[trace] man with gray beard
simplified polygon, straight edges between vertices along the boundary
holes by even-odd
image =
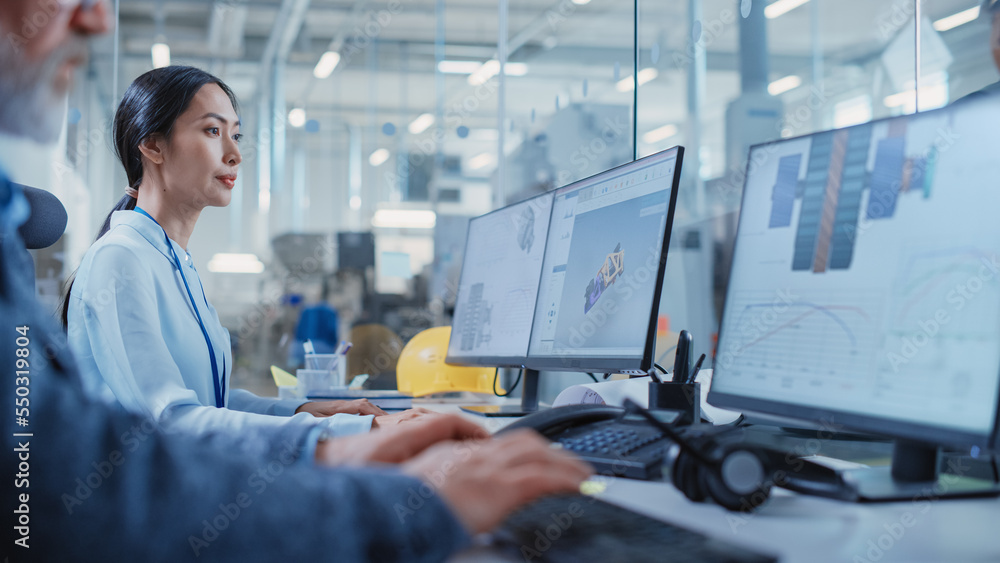
[[[206,555],[211,560],[257,561],[286,560],[442,560],[467,543],[470,534],[491,530],[515,509],[543,494],[575,491],[591,471],[578,460],[550,448],[542,438],[523,432],[492,441],[477,426],[459,417],[441,416],[359,436],[335,439],[253,441],[244,436],[217,434],[197,438],[161,435],[153,422],[86,399],[63,335],[34,299],[28,255],[18,231],[28,216],[28,205],[20,188],[10,183],[0,169],[0,405],[4,405],[0,473],[4,482],[0,528],[5,561],[187,561]],[[87,59],[86,38],[109,30],[107,3],[101,0],[0,0],[0,133],[43,143],[53,142],[59,131],[74,71]]]

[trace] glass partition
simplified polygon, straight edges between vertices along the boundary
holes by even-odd
[[[658,358],[669,365],[676,333],[684,327],[694,332],[697,353],[713,351],[749,146],[757,143],[941,106],[996,82],[990,14],[981,13],[978,0],[686,0],[618,2],[611,0],[422,0],[414,3],[397,0],[229,0],[212,2],[113,0],[117,32],[92,43],[92,58],[70,97],[66,136],[49,183],[70,210],[69,232],[39,272],[40,290],[55,304],[59,283],[78,266],[99,225],[124,188],[125,177],[111,151],[110,120],[126,85],[153,66],[153,45],[167,45],[172,63],[194,65],[216,74],[233,88],[241,103],[243,161],[232,206],[204,211],[189,245],[209,297],[235,338],[238,385],[273,394],[266,370],[272,364],[294,367],[294,329],[301,308],[324,298],[340,310],[343,336],[364,325],[383,325],[388,331],[369,357],[354,363],[369,371],[393,372],[397,348],[425,327],[449,324],[468,218],[675,145],[687,148],[658,328]],[[543,378],[542,401],[581,379],[577,374]],[[249,273],[219,266],[213,258],[252,255]],[[364,250],[341,248],[345,233],[372,233]]]

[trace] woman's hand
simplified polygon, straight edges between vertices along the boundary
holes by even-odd
[[[434,444],[444,441],[476,439],[480,440],[490,438],[488,432],[476,424],[457,415],[442,415],[420,417],[416,422],[396,426],[364,434],[359,434],[320,441],[317,445],[316,454],[317,463],[328,466],[348,465],[353,466],[388,463],[395,464],[407,461]]]
[[[391,414],[377,415],[372,424],[372,429],[392,427],[401,423],[417,421],[425,419],[429,417],[439,416],[441,414],[422,408],[418,407]]]
[[[309,402],[305,403],[296,409],[295,413],[305,412],[309,413],[316,417],[328,417],[338,413],[349,414],[382,416],[388,414],[378,407],[371,403],[365,398],[347,401],[343,400],[321,401]]]

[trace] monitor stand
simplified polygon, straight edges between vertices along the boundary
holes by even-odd
[[[894,445],[891,467],[880,467],[842,470],[843,489],[833,496],[846,500],[858,502],[915,501],[931,501],[943,498],[994,496],[1000,495],[1000,485],[991,481],[962,475],[962,465],[953,467],[954,473],[938,474],[938,447],[931,445],[901,440],[897,440]]]
[[[517,417],[531,414],[538,411],[538,393],[539,371],[525,368],[522,377],[522,397],[520,406],[510,405],[473,405],[460,407],[463,411],[487,417]]]

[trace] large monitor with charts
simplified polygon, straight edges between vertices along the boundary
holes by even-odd
[[[652,366],[656,319],[679,181],[683,148],[675,147],[579,181],[556,190],[546,244],[528,351],[527,366],[537,370],[644,373]]]
[[[446,362],[450,364],[507,367],[522,367],[526,358],[553,197],[550,192],[470,220]]]
[[[715,405],[887,435],[897,439],[891,481],[859,486],[861,498],[907,498],[903,483],[934,480],[936,444],[989,446],[996,440],[1000,373],[1000,192],[1000,159],[996,155],[1000,116],[1000,100],[988,97],[943,109],[755,146],[751,151],[709,402]]]

